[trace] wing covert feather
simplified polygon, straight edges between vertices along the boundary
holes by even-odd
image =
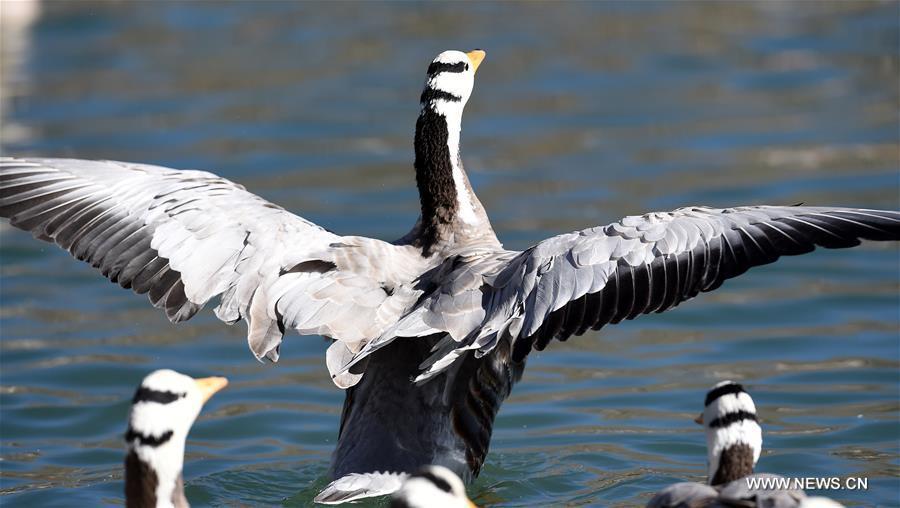
[[[214,297],[220,297],[215,315],[229,324],[245,318],[248,322],[248,342],[256,357],[276,360],[285,328],[294,328],[305,334],[321,334],[350,342],[358,341],[362,332],[377,336],[381,327],[393,322],[407,306],[398,300],[415,298],[401,291],[384,290],[398,284],[393,278],[406,277],[417,268],[408,249],[372,239],[338,236],[245,190],[242,186],[207,172],[110,161],[0,158],[0,216],[9,218],[11,224],[68,250],[72,255],[91,264],[112,281],[141,294],[147,293],[152,304],[163,309],[173,323],[189,319]],[[403,268],[385,267],[384,259],[390,259]]]
[[[782,256],[811,252],[816,246],[835,248],[855,246],[862,240],[900,240],[900,212],[843,208],[755,206],[722,209],[691,207],[668,212],[628,217],[609,225],[556,236],[543,241],[521,253],[499,251],[475,264],[435,277],[438,288],[424,298],[416,312],[426,314],[453,307],[447,300],[472,302],[476,290],[481,302],[481,309],[461,308],[477,320],[454,317],[458,325],[423,365],[419,380],[430,378],[462,353],[474,349],[479,356],[488,353],[497,343],[498,334],[513,342],[513,359],[520,362],[532,349],[543,350],[554,338],[560,340],[646,313],[665,311],[703,292],[715,290],[727,279],[738,276],[754,266],[770,263]],[[449,333],[449,322],[432,315],[430,326]],[[441,294],[447,287],[467,286],[469,292],[453,291]],[[467,284],[459,284],[464,269]]]
[[[605,227],[593,228],[548,239],[511,261],[504,270],[521,274],[521,266],[548,266],[543,270],[525,270],[524,277],[528,280],[518,286],[512,282],[497,290],[526,303],[520,318],[525,320],[518,340],[531,341],[537,350],[546,346],[550,336],[562,340],[573,334],[647,313],[664,311],[702,292],[714,290],[725,280],[740,275],[752,267],[773,262],[783,255],[808,253],[816,247],[840,248],[858,245],[861,240],[900,240],[900,212],[841,208],[756,206],[725,209],[690,207],[667,213],[653,213],[638,217],[629,217]],[[602,282],[585,291],[581,278],[599,267]],[[586,295],[599,293],[603,298],[582,300]],[[496,317],[488,308],[486,321]],[[534,299],[524,288],[534,287]]]

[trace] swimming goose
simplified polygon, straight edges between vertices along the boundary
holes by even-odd
[[[395,242],[333,233],[251,193],[235,183],[203,171],[182,171],[144,164],[66,159],[7,158],[0,161],[0,216],[98,268],[105,277],[148,298],[174,322],[186,321],[217,296],[216,316],[228,324],[246,320],[249,348],[259,360],[277,361],[286,329],[333,338],[324,360],[336,386],[347,390],[330,474],[335,478],[367,472],[411,472],[427,464],[444,465],[467,481],[478,475],[488,451],[494,417],[523,371],[529,351],[544,349],[549,343],[647,313],[665,311],[754,267],[819,247],[853,247],[863,240],[900,239],[900,212],[829,207],[753,206],[720,209],[696,206],[627,217],[611,224],[551,237],[521,252],[504,250],[467,178],[460,155],[461,118],[485,52],[474,52],[444,51],[429,64],[415,131],[414,165],[422,212],[410,231]]]
[[[771,474],[754,474],[754,468],[762,450],[762,430],[758,422],[755,404],[742,385],[731,381],[723,381],[713,386],[706,395],[703,413],[694,421],[704,425],[707,445],[708,484],[685,482],[674,484],[655,495],[646,506],[650,508],[682,508],[712,506],[730,506],[794,508],[805,498],[804,492],[797,490],[772,490],[750,489],[746,479],[781,478]]]
[[[475,504],[466,496],[465,486],[458,476],[445,467],[431,465],[423,468],[406,479],[398,491],[392,496],[390,508],[475,508]]]
[[[168,369],[153,372],[144,378],[133,397],[128,426],[125,436],[127,451],[125,462],[125,491],[126,505],[130,508],[173,507],[189,507],[183,488],[182,471],[186,436],[204,404],[213,394],[227,386],[227,379],[220,377],[195,379]]]

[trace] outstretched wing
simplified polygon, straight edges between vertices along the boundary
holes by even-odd
[[[511,263],[500,277],[519,275],[520,285],[500,288],[522,302],[522,327],[516,345],[516,356],[523,357],[532,347],[541,350],[554,338],[560,340],[646,313],[662,312],[703,292],[715,290],[726,280],[742,274],[752,267],[771,263],[783,255],[795,255],[811,252],[815,247],[842,248],[858,245],[861,240],[900,240],[900,212],[841,208],[753,206],[723,209],[700,207],[683,208],[669,213],[657,213],[628,217],[610,225],[559,236],[543,241]]]
[[[554,338],[560,340],[646,313],[662,312],[702,292],[717,289],[725,280],[740,275],[752,267],[773,262],[781,256],[810,252],[817,246],[831,248],[852,247],[862,240],[900,240],[900,212],[839,208],[754,206],[723,209],[694,207],[625,218],[613,224],[557,236],[541,242],[507,262],[494,273],[454,294],[452,299],[468,302],[478,296],[478,325],[455,333],[436,346],[434,355],[423,364],[422,381],[442,370],[464,351],[475,350],[478,356],[490,351],[504,333],[514,344],[513,358],[519,362],[534,348],[541,350]],[[455,275],[443,283],[446,288],[460,285]],[[427,301],[420,306],[419,313],[426,313]]]
[[[372,239],[338,236],[249,192],[241,186],[207,172],[175,170],[156,166],[108,161],[1,158],[0,163],[0,216],[9,218],[12,225],[33,233],[36,237],[56,244],[100,270],[105,277],[140,294],[147,293],[153,305],[164,310],[173,323],[189,319],[213,297],[221,297],[215,314],[227,323],[248,319],[250,347],[258,358],[278,359],[278,348],[286,326],[307,334],[324,334],[351,344],[376,335],[401,312],[397,299],[383,289],[397,274],[378,265],[379,258],[403,255],[402,248]]]

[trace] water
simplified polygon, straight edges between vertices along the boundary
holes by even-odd
[[[599,3],[512,4],[74,3],[42,3],[30,25],[16,2],[3,1],[2,153],[116,159],[212,170],[334,231],[391,239],[405,233],[417,213],[410,144],[426,63],[442,49],[482,47],[488,51],[464,120],[464,156],[471,178],[506,246],[519,249],[556,233],[609,222],[624,215],[691,204],[798,203],[898,208],[898,3]],[[642,505],[651,493],[677,480],[703,480],[706,444],[693,422],[707,387],[724,377],[744,381],[759,404],[766,444],[758,470],[793,476],[867,476],[869,490],[826,492],[847,504],[898,506],[900,491],[898,246],[868,243],[854,250],[819,252],[760,268],[668,313],[640,318],[533,354],[525,376],[499,414],[487,465],[469,492],[480,505]],[[321,338],[288,336],[278,366],[257,364],[247,350],[244,326],[224,327],[207,311],[181,326],[172,326],[142,298],[121,290],[63,253],[3,224],[0,228],[0,459],[0,502],[5,506],[121,505],[122,439],[129,398],[139,380],[151,370],[168,366],[195,375],[227,375],[233,384],[212,399],[190,435],[186,464],[187,496],[196,505],[307,505],[325,482],[343,395],[328,380]]]

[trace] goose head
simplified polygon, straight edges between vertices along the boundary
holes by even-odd
[[[708,459],[708,480],[710,485],[720,485],[750,475],[760,455],[762,446],[762,432],[757,419],[756,409],[753,400],[740,384],[730,381],[723,381],[713,386],[707,393],[703,413],[695,420],[704,426],[706,435]]]
[[[157,370],[144,378],[133,397],[125,439],[127,446],[125,465],[126,505],[131,506],[156,506],[160,500],[160,505],[188,506],[183,493],[182,475],[183,461],[186,438],[204,403],[215,393],[227,385],[227,380],[222,377],[195,379],[171,370]]]
[[[475,73],[486,54],[483,50],[476,49],[467,53],[455,50],[444,51],[435,57],[429,65],[424,89],[420,98],[420,102],[423,108],[428,108],[446,117],[451,116],[461,116],[461,112],[472,93]]]
[[[476,508],[466,495],[465,487],[462,481],[457,475],[447,468],[442,466],[430,465],[423,468],[408,478],[393,496],[390,506],[392,508]]]

